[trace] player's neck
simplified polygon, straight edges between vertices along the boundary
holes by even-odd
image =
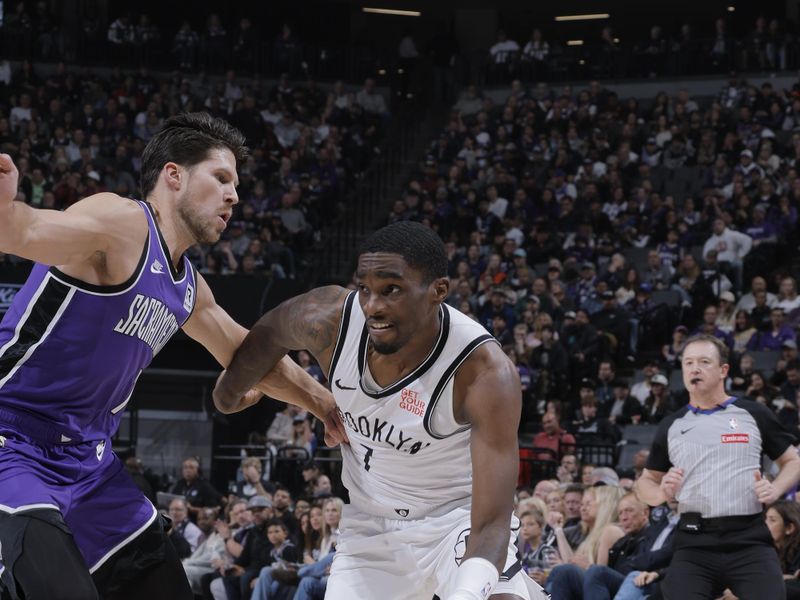
[[[726,401],[729,397],[723,388],[703,394],[696,393],[690,394],[690,404],[694,407],[707,410],[713,408]]]
[[[175,212],[171,210],[164,203],[160,203],[156,198],[151,197],[147,199],[153,208],[155,215],[156,221],[163,237],[170,254],[170,260],[177,269],[180,264],[181,258],[184,252],[195,243],[189,231],[176,216]]]

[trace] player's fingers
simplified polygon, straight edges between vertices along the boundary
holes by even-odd
[[[756,482],[758,482],[762,480],[762,476],[760,470],[755,470],[754,473],[755,478]]]

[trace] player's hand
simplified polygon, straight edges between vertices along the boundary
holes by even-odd
[[[0,155],[0,204],[7,205],[14,201],[18,192],[18,188],[19,174],[16,166],[9,155],[4,153]]]
[[[658,572],[640,572],[634,580],[634,584],[638,587],[643,587],[655,581],[658,577]]]
[[[340,417],[339,410],[331,393],[323,401],[321,415],[325,429],[325,433],[324,440],[327,447],[334,447],[342,443],[349,444],[350,442],[343,422]]]
[[[666,497],[667,500],[675,499],[683,484],[683,470],[675,467],[672,467],[663,477],[660,484],[660,488]]]
[[[263,393],[255,389],[250,389],[239,401],[234,412],[239,412],[256,404],[260,401],[263,396]],[[215,385],[215,392],[219,387],[220,381],[227,371],[223,370],[220,374]]]
[[[770,481],[762,477],[760,470],[754,470],[755,484],[754,488],[758,501],[764,504],[768,505],[773,503],[780,498],[777,492]]]

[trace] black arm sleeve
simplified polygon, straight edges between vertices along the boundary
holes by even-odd
[[[646,466],[647,469],[660,472],[666,472],[673,466],[669,457],[668,436],[670,427],[678,417],[685,413],[685,409],[670,415],[662,420],[659,425],[652,443]]]
[[[796,442],[796,436],[787,430],[782,426],[773,412],[765,406],[757,402],[753,402],[742,401],[736,403],[737,406],[746,410],[752,415],[756,422],[760,432],[762,440],[762,450],[771,460],[775,460],[781,456],[786,450]]]

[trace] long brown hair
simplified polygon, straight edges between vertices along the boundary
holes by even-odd
[[[774,509],[780,516],[784,523],[784,527],[794,525],[794,532],[786,537],[781,549],[776,547],[781,564],[782,572],[787,574],[790,563],[794,560],[800,550],[800,507],[796,502],[781,499],[770,505],[767,510]]]

